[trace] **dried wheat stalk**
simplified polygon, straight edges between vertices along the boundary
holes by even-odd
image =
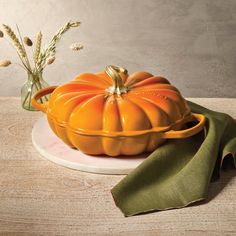
[[[50,43],[46,49],[42,52],[40,54],[37,62],[37,66],[39,70],[42,70],[44,67],[46,63],[47,58],[55,56],[56,52],[56,46],[59,41],[64,33],[68,31],[68,30],[73,27],[77,27],[82,23],[78,22],[73,22],[69,21],[54,35]]]
[[[7,35],[8,35],[16,49],[18,53],[22,60],[24,60],[25,56],[26,58],[26,53],[22,45],[19,40],[16,36],[13,30],[8,26],[4,24],[3,25],[3,26]]]
[[[3,24],[4,29],[6,33],[9,37],[12,43],[11,44],[16,48],[17,52],[25,70],[29,73],[34,74],[38,73],[42,71],[46,65],[49,65],[53,63],[55,59],[56,49],[57,44],[60,40],[64,33],[68,31],[71,28],[77,27],[82,23],[78,22],[73,22],[69,21],[54,35],[49,44],[43,51],[41,51],[42,37],[42,33],[40,32],[37,34],[35,44],[35,49],[33,53],[33,60],[35,64],[34,68],[31,67],[29,59],[27,55],[25,45],[30,46],[34,45],[30,38],[26,36],[22,38],[20,31],[17,25],[16,25],[19,35],[19,39],[16,35],[12,29],[7,25]],[[73,50],[79,50],[83,48],[83,46],[78,44],[74,44]],[[0,66],[2,67],[10,65],[9,61],[6,60],[1,62]],[[0,30],[0,38],[4,37],[4,33]]]
[[[25,45],[29,46],[30,48],[33,44],[32,40],[28,37],[26,37],[28,36],[24,37],[23,42],[24,40]]]
[[[11,61],[9,60],[0,60],[0,67],[6,67],[10,65],[11,63]]]
[[[33,58],[35,63],[37,63],[38,59],[39,59],[39,55],[41,50],[42,36],[41,30],[37,35],[36,37],[35,48],[34,54]]]
[[[79,43],[74,43],[70,45],[70,49],[74,51],[79,51],[83,49],[83,45],[82,45]]]

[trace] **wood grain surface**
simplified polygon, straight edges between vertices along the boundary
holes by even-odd
[[[236,169],[222,171],[220,180],[212,183],[210,187],[208,199],[200,204],[194,204],[193,206],[180,209],[158,212],[126,218],[115,205],[109,190],[125,176],[119,176],[99,175],[80,172],[62,167],[41,158],[31,143],[31,131],[34,123],[42,114],[38,112],[29,112],[22,109],[19,98],[0,98],[0,128],[1,132],[0,140],[0,235],[215,235],[236,235]],[[213,98],[190,99],[209,108],[228,113],[236,119],[236,99],[213,99]]]

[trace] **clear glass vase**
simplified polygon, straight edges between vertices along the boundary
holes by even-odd
[[[35,93],[41,89],[50,86],[43,80],[42,73],[43,72],[39,72],[35,73],[28,73],[28,78],[26,82],[23,85],[21,89],[21,103],[23,108],[30,111],[37,111],[37,109],[33,107],[31,101],[32,97]],[[48,97],[46,95],[39,100],[39,102],[44,103],[48,101]]]

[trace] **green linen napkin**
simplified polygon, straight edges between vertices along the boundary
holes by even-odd
[[[226,114],[209,110],[192,102],[188,102],[192,112],[204,114],[207,118],[206,129],[198,134],[192,137],[184,139],[169,140],[146,158],[139,166],[117,184],[111,191],[116,204],[124,214],[126,216],[131,216],[136,214],[145,213],[157,210],[165,210],[173,208],[180,208],[188,205],[192,203],[206,198],[210,181],[212,177],[219,175],[220,170],[224,157],[231,155],[234,159],[234,164],[236,167],[236,124],[232,117]]]

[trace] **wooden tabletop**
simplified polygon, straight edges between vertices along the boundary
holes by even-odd
[[[1,132],[0,139],[0,231],[4,236],[8,233],[16,233],[24,235],[124,235],[230,235],[236,235],[236,170],[222,171],[220,180],[211,184],[208,199],[200,204],[180,209],[158,212],[126,218],[114,204],[110,191],[124,176],[101,175],[81,172],[62,167],[41,158],[32,145],[31,138],[31,132],[34,122],[43,114],[39,112],[29,112],[22,109],[19,98],[2,98],[0,100],[0,128]],[[225,112],[236,118],[236,99],[226,99],[203,98],[191,100],[212,109]]]

